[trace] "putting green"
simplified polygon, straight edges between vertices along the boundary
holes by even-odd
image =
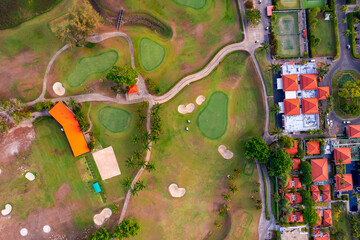
[[[207,105],[200,113],[198,117],[197,122],[201,132],[207,137],[211,139],[216,139],[222,136],[225,132],[227,127],[228,117],[228,96],[224,93],[220,91],[216,91],[211,95]]]
[[[109,50],[111,51],[104,52],[94,56],[84,57],[80,59],[70,73],[67,78],[67,82],[70,87],[77,87],[81,85],[89,76],[96,73],[100,73],[104,72],[112,67],[116,62],[118,58],[118,53],[114,50]]]
[[[106,106],[99,110],[98,117],[99,120],[102,125],[108,130],[114,133],[118,133],[123,131],[128,127],[131,120],[131,114],[127,111],[120,108],[118,108],[110,106]]]
[[[189,7],[196,9],[200,9],[204,7],[206,3],[206,0],[173,0],[179,4]]]
[[[140,62],[143,67],[146,71],[151,71],[158,67],[162,62],[165,56],[165,48],[156,42],[148,38],[142,38],[140,41]]]

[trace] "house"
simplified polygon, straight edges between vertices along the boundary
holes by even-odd
[[[298,223],[302,223],[303,221],[303,217],[301,213],[302,212],[296,211],[298,212],[293,213],[289,215],[288,214],[289,222],[290,223],[294,223],[294,222]]]
[[[294,158],[292,159],[293,165],[292,169],[294,170],[298,170],[299,168],[299,167],[301,160],[296,158]]]
[[[330,240],[330,237],[328,236],[324,236],[320,237],[314,237],[314,240]]]
[[[295,139],[293,148],[289,149],[283,149],[286,151],[291,155],[293,156],[297,154],[298,152],[298,147],[297,142]]]
[[[318,99],[316,98],[303,98],[302,101],[302,113],[305,115],[318,114]]]
[[[300,113],[300,100],[298,99],[284,99],[284,115],[288,116],[295,115],[299,115]]]
[[[274,6],[267,6],[266,8],[267,12],[267,16],[270,17],[272,16],[272,13]]]
[[[337,174],[335,177],[336,183],[336,191],[342,192],[343,191],[352,191],[353,189],[353,185],[352,174],[344,174],[342,177],[341,174]]]
[[[307,154],[310,155],[316,155],[320,154],[320,146],[319,141],[308,141],[306,145],[307,150]]]
[[[300,193],[285,193],[285,198],[289,200],[289,204],[297,204],[302,202],[302,198]]]
[[[327,181],[328,179],[328,166],[327,159],[312,159],[311,162],[312,170],[311,175],[312,173],[313,180],[314,182],[318,182]]]
[[[314,201],[318,203],[321,202],[326,202],[331,201],[330,188],[329,184],[324,184],[326,185],[322,185],[322,190],[321,192],[318,185],[312,185],[311,188],[312,197]],[[321,193],[322,191],[322,195],[321,197]]]
[[[284,92],[289,91],[298,91],[299,89],[298,79],[298,75],[294,74],[290,75],[283,75],[282,78],[283,90]]]
[[[324,216],[323,221],[323,226],[326,226],[327,227],[332,225],[332,219],[331,210],[329,209],[327,209],[323,211]]]
[[[349,138],[360,138],[360,125],[349,125],[348,130],[348,134]]]
[[[351,149],[347,147],[348,148],[335,148],[334,151],[334,157],[335,163],[336,165],[343,164],[351,164]]]
[[[317,227],[321,226],[322,218],[321,210],[317,210],[316,212],[318,215],[319,216],[316,227]]]
[[[322,195],[323,193],[322,200],[323,202],[327,202],[331,201],[330,187],[329,184],[327,184],[323,185]]]
[[[329,87],[318,87],[317,90],[317,96],[318,100],[326,100],[329,95],[330,91],[329,92]]]
[[[297,188],[301,188],[301,185],[300,178],[296,178],[297,177],[293,178],[290,178],[286,187],[284,188],[288,189]]]
[[[313,200],[318,203],[319,202],[321,202],[320,196],[320,192],[318,186],[319,185],[311,185],[311,191]]]
[[[304,90],[316,90],[317,88],[317,83],[316,74],[302,74],[300,75],[300,79],[301,89]]]

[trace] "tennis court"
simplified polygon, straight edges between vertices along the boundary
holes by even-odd
[[[302,7],[303,9],[314,8],[318,7],[321,8],[325,6],[325,0],[302,0]]]
[[[300,7],[300,0],[280,0],[279,7],[279,9],[299,9]]]

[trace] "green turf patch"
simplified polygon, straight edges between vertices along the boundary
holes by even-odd
[[[156,42],[148,38],[142,38],[140,41],[140,62],[143,67],[146,71],[151,71],[158,67],[162,62],[165,56],[165,48]]]
[[[317,37],[321,38],[321,41],[319,45],[315,47],[315,56],[319,57],[324,56],[335,56],[336,53],[335,40],[334,25],[333,20],[328,20],[330,21],[324,20],[322,16],[321,18],[317,17],[318,21],[314,30],[315,37]]]
[[[338,81],[338,88],[343,88],[344,84],[349,81],[354,82],[356,81],[353,76],[349,73],[344,73]]]
[[[300,7],[300,0],[280,0],[279,5],[279,9],[299,9]]]
[[[114,133],[118,133],[123,131],[128,127],[131,120],[131,114],[127,111],[120,108],[118,108],[110,106],[107,106],[102,108],[99,112],[98,118],[101,124],[108,130]]]
[[[204,7],[206,3],[206,0],[174,0],[176,3],[189,7],[196,9],[200,9]]]
[[[212,94],[207,105],[204,109],[199,115],[197,121],[199,127],[202,133],[207,137],[211,139],[216,139],[222,136],[225,132],[227,127],[228,117],[228,98],[226,94],[220,91],[218,91]]]
[[[91,75],[97,73],[101,73],[106,71],[114,65],[118,59],[118,53],[114,50],[109,50],[111,51],[104,52],[94,56],[84,57],[79,60],[76,64],[67,78],[67,82],[70,87],[77,87],[81,85]]]
[[[325,5],[325,0],[302,0],[302,8],[304,9],[313,8],[320,7],[318,8],[323,8]]]

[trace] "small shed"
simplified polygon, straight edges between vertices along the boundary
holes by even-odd
[[[330,21],[330,13],[326,13],[325,16],[325,18],[324,19],[328,21],[329,19]]]
[[[267,6],[266,11],[267,9],[267,16],[270,17],[271,17],[273,13],[272,13],[274,6]]]
[[[98,182],[97,182],[93,184],[93,187],[96,193],[100,193],[101,191],[101,190],[100,186]]]

